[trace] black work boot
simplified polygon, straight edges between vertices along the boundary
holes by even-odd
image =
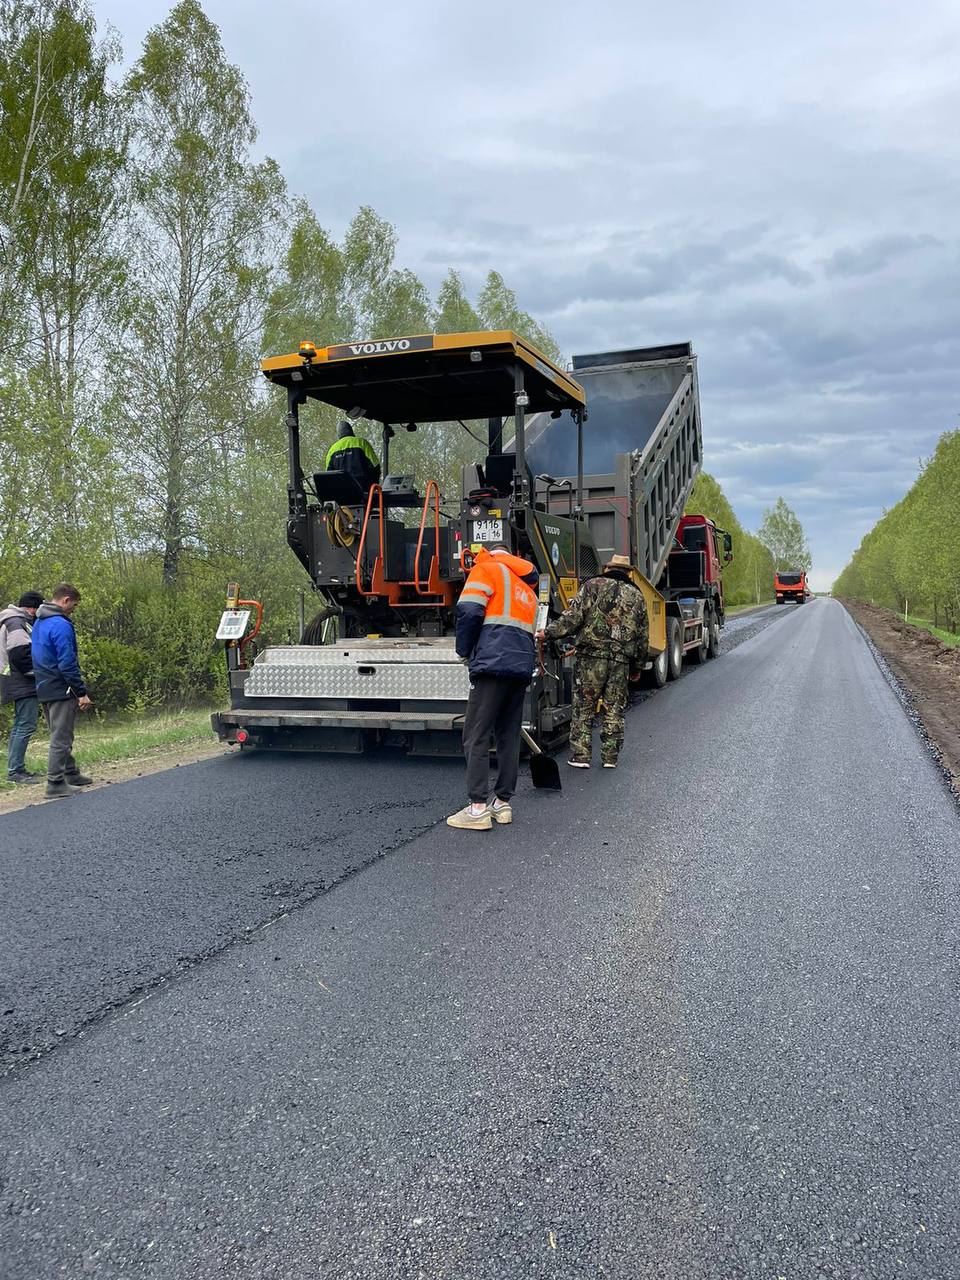
[[[8,781],[20,785],[30,785],[37,784],[40,780],[38,776],[23,769],[22,769],[8,775]]]
[[[59,798],[71,795],[71,788],[64,778],[55,780],[48,780],[44,794],[46,798]]]
[[[84,787],[92,784],[93,780],[91,777],[84,775],[78,771],[71,773],[69,772],[65,773],[65,780],[69,786],[76,787]]]

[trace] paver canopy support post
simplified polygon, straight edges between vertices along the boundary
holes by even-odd
[[[298,387],[288,388],[287,400],[288,410],[286,417],[288,440],[288,462],[289,466],[288,485],[288,507],[289,515],[293,520],[306,516],[307,505],[302,472],[300,448],[299,406],[305,402],[306,397],[304,391]]]
[[[530,497],[528,489],[527,471],[525,453],[525,409],[529,401],[525,389],[523,364],[518,361],[514,369],[515,395],[515,449],[516,467],[514,479],[516,501],[521,506],[526,506]]]
[[[581,408],[576,410],[574,415],[577,429],[577,472],[576,495],[576,508],[575,513],[577,518],[582,517],[583,507],[583,433],[584,410]]]

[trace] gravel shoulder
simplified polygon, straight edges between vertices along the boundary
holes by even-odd
[[[960,648],[952,648],[943,644],[926,630],[905,622],[891,611],[851,600],[842,600],[845,608],[866,633],[893,672],[937,751],[955,793],[960,797]]]

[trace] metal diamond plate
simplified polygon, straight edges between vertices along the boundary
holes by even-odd
[[[335,645],[313,646],[287,646],[267,648],[257,659],[253,669],[262,665],[275,665],[317,667],[340,665],[354,666],[358,663],[401,663],[405,664],[440,663],[459,665],[460,661],[455,652],[453,637],[415,641],[390,639],[341,642]]]
[[[375,660],[358,662],[356,653],[348,662],[341,658],[326,662],[286,660],[289,650],[268,650],[253,666],[244,687],[246,697],[290,697],[346,699],[363,698],[445,700],[457,699],[466,700],[470,689],[467,668],[458,661],[382,662],[382,653]]]

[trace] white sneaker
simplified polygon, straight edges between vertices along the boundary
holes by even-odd
[[[461,829],[488,830],[492,829],[492,818],[490,809],[486,807],[479,813],[473,813],[469,803],[465,808],[450,816],[446,820],[447,825]]]
[[[570,767],[582,769],[589,769],[591,766],[589,761],[584,761],[571,758],[567,762]]]
[[[489,811],[492,816],[494,821],[499,824],[508,824],[512,823],[512,807],[510,803],[506,801],[496,800],[489,806]]]

